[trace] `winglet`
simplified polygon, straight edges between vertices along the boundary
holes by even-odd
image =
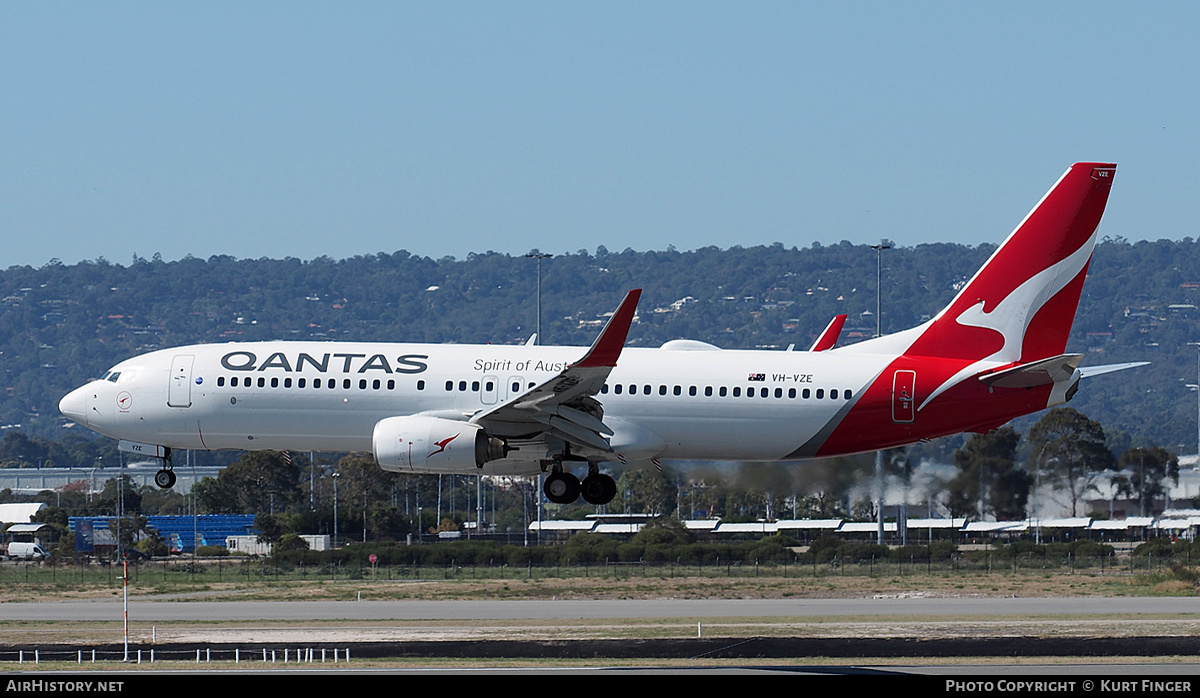
[[[813,344],[809,351],[814,352],[824,351],[833,348],[839,336],[843,326],[847,318],[847,314],[839,314],[834,317]]]
[[[583,368],[615,366],[623,348],[640,298],[641,288],[629,291],[588,351],[573,367]]]

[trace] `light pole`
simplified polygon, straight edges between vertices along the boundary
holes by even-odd
[[[1197,397],[1198,403],[1197,420],[1197,433],[1198,437],[1197,446],[1198,459],[1200,459],[1200,342],[1189,342],[1188,344],[1191,346],[1197,347],[1197,374],[1198,378],[1197,383]]]
[[[877,326],[876,337],[881,337],[881,282],[882,258],[882,251],[888,249],[892,249],[894,245],[891,241],[882,238],[878,245],[870,245],[869,247],[877,251],[877,307],[876,314]]]
[[[877,494],[877,536],[879,544],[884,544],[884,523],[883,510],[884,502],[883,451],[879,450],[876,455],[875,467]],[[881,289],[882,251],[893,247],[893,242],[882,238],[878,245],[870,245],[870,248],[876,250],[877,254],[877,306],[876,313],[877,329],[875,337],[881,337]]]
[[[334,486],[335,499],[334,502],[334,514],[333,529],[334,537],[333,546],[336,550],[338,546],[338,481],[341,474],[335,471],[332,475]]]
[[[541,319],[542,273],[541,268],[543,259],[550,259],[553,254],[534,251],[525,255],[525,257],[535,259],[537,263],[537,293],[536,302],[537,312],[534,344],[539,346],[542,342]],[[543,482],[543,473],[538,473],[535,494],[537,498],[538,544],[540,544],[542,513],[542,501],[541,494]]]
[[[554,254],[535,252],[531,252],[523,256],[537,260],[537,287],[536,306],[537,310],[535,334],[536,334],[535,344],[542,344],[541,321],[542,314],[541,307],[542,285],[542,260],[551,258]]]

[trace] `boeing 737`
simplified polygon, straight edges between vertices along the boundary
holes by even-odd
[[[723,350],[699,341],[673,340],[656,349],[624,348],[641,291],[629,291],[591,347],[289,342],[206,344],[162,350],[129,359],[61,399],[61,413],[83,426],[119,440],[122,449],[164,459],[155,481],[165,488],[175,483],[169,460],[172,449],[370,451],[384,470],[407,473],[547,474],[544,491],[552,502],[608,503],[617,491],[612,477],[599,471],[602,463],[671,459],[755,461],[791,461],[879,450],[962,432],[986,432],[1016,417],[1065,403],[1076,393],[1081,377],[1142,365],[1138,363],[1080,368],[1081,355],[1064,353],[1115,171],[1113,164],[1077,163],[1067,171],[945,308],[919,327],[846,346],[835,346],[844,316],[835,318],[808,351]],[[582,482],[573,471],[587,469]]]

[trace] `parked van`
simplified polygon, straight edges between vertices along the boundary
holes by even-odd
[[[15,559],[26,560],[41,560],[49,557],[49,554],[42,549],[37,543],[29,542],[13,542],[8,545],[7,557],[11,560]]]

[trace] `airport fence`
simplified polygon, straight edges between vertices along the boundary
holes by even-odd
[[[126,665],[154,664],[164,662],[206,664],[217,662],[254,665],[283,664],[313,665],[318,664],[343,664],[351,662],[351,648],[335,646],[206,646],[182,648],[144,647],[136,646],[129,648],[113,645],[106,645],[99,648],[56,649],[42,648],[0,648],[0,663],[8,662],[17,665],[32,665],[51,664],[56,666],[101,664],[107,662],[120,662]],[[58,690],[85,690],[82,685],[76,689],[65,687]],[[100,688],[100,691],[113,690],[120,692],[119,688],[114,689]]]
[[[960,553],[944,558],[893,555],[833,554],[819,558],[813,555],[786,562],[744,559],[716,554],[706,560],[573,560],[566,556],[553,563],[512,564],[505,560],[461,560],[450,558],[437,564],[364,564],[353,562],[332,562],[323,564],[287,563],[266,558],[236,557],[212,559],[148,560],[129,565],[129,584],[139,588],[170,588],[223,583],[255,585],[292,584],[299,582],[459,580],[503,580],[573,578],[647,578],[732,577],[812,578],[868,576],[1078,574],[1125,575],[1178,573],[1191,562],[1176,556],[1150,553],[1145,555],[1048,555],[1041,552],[1016,552],[1001,550]],[[51,565],[34,562],[0,563],[0,588],[41,587],[73,588],[122,587],[122,566],[80,561],[74,564]]]

